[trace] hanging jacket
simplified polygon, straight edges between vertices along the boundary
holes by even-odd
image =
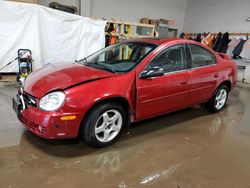
[[[213,45],[213,36],[210,32],[202,41],[201,43],[209,47],[212,47]]]
[[[179,37],[179,38],[183,38],[184,40],[185,35],[186,34],[182,32]]]
[[[250,39],[248,39],[244,44],[242,51],[240,54],[240,55],[243,59],[250,60]]]
[[[233,57],[234,59],[239,58],[239,56],[241,53],[244,45],[245,43],[247,41],[241,38],[239,43],[235,48],[233,51]]]
[[[202,41],[202,38],[201,33],[198,33],[195,39],[195,41],[200,42]]]
[[[228,45],[227,54],[231,57],[233,57],[233,52],[236,46],[239,44],[240,40],[240,39],[233,38],[229,44]]]
[[[217,35],[215,40],[213,49],[218,52],[221,46],[222,40],[222,33],[220,32],[219,31],[218,35]]]
[[[227,32],[223,35],[221,45],[219,51],[220,52],[222,53],[226,53],[228,46],[228,45],[230,41],[229,37],[229,33]]]

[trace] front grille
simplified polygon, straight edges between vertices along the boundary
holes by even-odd
[[[23,95],[23,98],[26,104],[34,107],[37,107],[37,102],[35,101],[37,101],[35,97],[32,96],[25,92]]]
[[[27,118],[22,115],[22,113],[21,112],[18,116],[19,119],[27,128],[36,133],[44,134],[48,131],[47,127],[41,126],[31,121]],[[21,101],[20,96],[22,95],[24,102],[26,105],[24,106],[30,106],[37,107],[38,100],[34,97],[27,93],[20,90],[17,95],[17,99],[20,101]]]

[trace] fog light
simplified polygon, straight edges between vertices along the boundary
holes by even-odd
[[[60,119],[63,121],[75,120],[76,118],[76,116],[62,116]]]

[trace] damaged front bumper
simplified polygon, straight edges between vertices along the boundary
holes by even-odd
[[[37,103],[36,99],[28,94],[18,92],[17,97],[12,99],[12,105],[13,109],[16,113],[18,118],[23,125],[29,130],[35,134],[41,137],[48,139],[59,139],[74,138],[78,136],[78,131],[80,126],[81,118],[79,114],[72,114],[60,112],[47,112],[43,111],[37,107],[38,101]],[[68,121],[62,120],[62,117],[68,116],[73,115],[77,117],[73,120]]]

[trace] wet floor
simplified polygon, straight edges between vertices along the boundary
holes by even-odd
[[[55,187],[65,188],[70,187],[86,187],[128,188],[147,187],[160,188],[165,187],[172,188],[221,188],[250,187],[250,88],[239,86],[231,93],[228,105],[225,110],[217,114],[210,114],[199,107],[195,107],[135,124],[124,134],[120,140],[110,147],[101,149],[95,149],[88,147],[82,142],[78,140],[54,141],[47,141],[37,137],[25,129],[17,120],[11,108],[11,98],[15,93],[16,88],[12,86],[0,86],[0,184],[1,188]]]

